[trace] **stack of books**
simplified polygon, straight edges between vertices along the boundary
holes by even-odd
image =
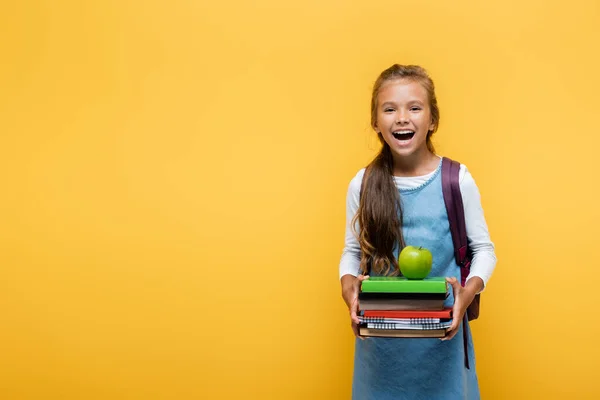
[[[409,280],[403,277],[371,277],[361,283],[361,290],[359,294],[359,332],[360,336],[388,337],[435,338],[444,337],[452,321],[452,309],[443,307],[448,294],[448,286],[444,277],[430,277],[420,280]]]

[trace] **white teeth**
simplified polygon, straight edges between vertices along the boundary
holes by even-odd
[[[399,131],[395,131],[392,133],[397,134],[407,134],[414,133],[414,131],[410,130],[403,130]]]

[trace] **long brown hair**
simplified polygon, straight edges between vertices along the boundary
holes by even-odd
[[[360,245],[361,251],[360,269],[362,274],[366,274],[369,270],[382,275],[399,275],[398,262],[393,253],[395,245],[399,245],[399,250],[405,247],[402,231],[402,210],[400,194],[395,184],[393,174],[393,158],[391,149],[384,140],[381,132],[376,132],[382,145],[381,150],[366,168],[362,183],[359,207],[351,225],[356,235]],[[404,79],[413,80],[420,83],[427,90],[433,127],[427,134],[426,143],[429,151],[436,153],[430,138],[439,126],[440,115],[433,82],[426,71],[421,66],[395,64],[382,72],[377,79],[373,88],[371,102],[371,126],[376,130],[378,104],[377,100],[379,91],[383,84],[392,80]],[[357,221],[360,233],[356,232],[355,227]]]

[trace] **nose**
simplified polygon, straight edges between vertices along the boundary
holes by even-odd
[[[397,114],[396,121],[396,123],[402,125],[408,123],[408,114],[407,112],[403,110],[399,110]]]

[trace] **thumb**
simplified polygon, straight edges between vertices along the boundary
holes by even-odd
[[[355,283],[356,286],[355,286],[360,292],[361,286],[362,288],[362,283],[363,281],[368,279],[369,277],[369,275],[363,275],[361,274],[360,276],[359,274]]]
[[[456,290],[460,288],[460,285],[455,277],[448,277],[447,276],[446,281],[452,286],[453,290]]]

